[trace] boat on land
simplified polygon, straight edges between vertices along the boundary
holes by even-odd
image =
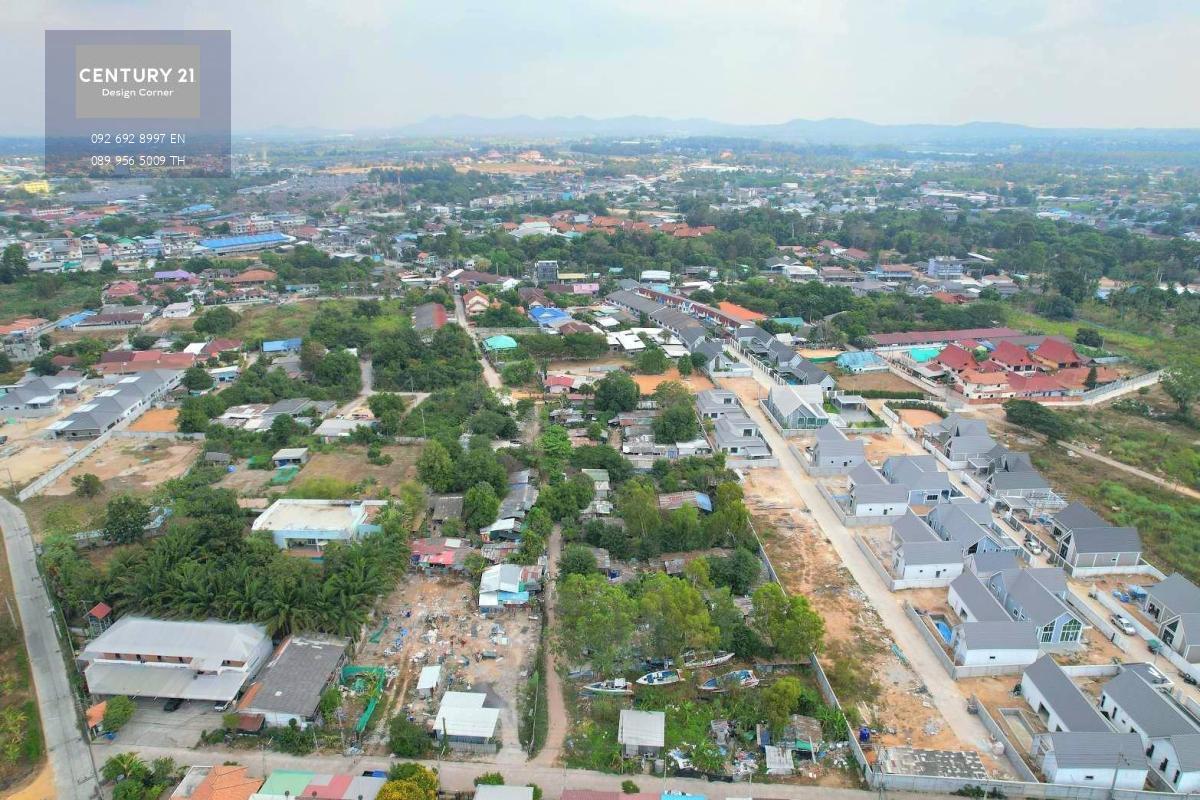
[[[584,691],[595,694],[605,694],[624,695],[633,694],[633,687],[628,681],[622,678],[609,679],[611,680],[600,681],[588,684],[584,687]]]
[[[722,651],[716,651],[715,653],[707,652],[696,653],[692,652],[683,654],[683,666],[687,668],[704,668],[721,665],[733,659],[735,653]]]
[[[678,670],[661,670],[648,673],[638,678],[635,682],[640,685],[653,686],[662,686],[677,683],[681,680],[681,676]]]
[[[752,670],[742,669],[733,671],[710,679],[699,686],[700,691],[719,693],[727,691],[730,687],[753,688],[759,684],[759,680]]]

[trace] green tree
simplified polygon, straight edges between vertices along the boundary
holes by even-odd
[[[31,360],[30,367],[35,374],[39,376],[55,375],[60,371],[59,367],[53,363],[52,356],[48,353],[42,353]]]
[[[631,411],[636,407],[640,394],[637,384],[630,375],[622,370],[613,370],[605,375],[602,379],[595,384],[594,401],[597,409],[614,414],[621,412]]]
[[[1006,420],[1014,425],[1041,433],[1051,441],[1068,440],[1074,435],[1074,425],[1068,417],[1041,404],[1033,401],[1013,399],[1007,401],[1003,404]],[[1200,391],[1200,383],[1196,387]]]
[[[103,779],[107,782],[128,779],[139,780],[144,776],[149,774],[149,770],[145,762],[135,752],[124,752],[109,757],[102,766],[100,772]]]
[[[1200,370],[1189,364],[1181,364],[1168,369],[1162,378],[1161,385],[1170,398],[1176,402],[1181,416],[1190,418],[1192,405],[1200,396]]]
[[[101,493],[103,489],[103,485],[99,477],[92,473],[87,473],[71,477],[71,483],[77,496],[87,498],[94,497]]]
[[[344,349],[337,349],[328,353],[319,362],[314,373],[314,379],[317,385],[333,389],[340,398],[351,398],[358,394],[362,387],[359,360],[351,353]]]
[[[106,509],[104,532],[107,538],[119,544],[125,544],[138,541],[143,537],[145,527],[150,519],[150,510],[148,505],[138,498],[129,494],[123,494],[109,500]]]
[[[1085,378],[1084,385],[1085,389],[1090,390],[1095,388],[1098,384],[1098,373],[1096,365],[1092,365],[1089,369]]]
[[[706,560],[710,566],[711,579],[714,585],[729,587],[734,594],[741,596],[747,595],[761,573],[762,565],[757,556],[748,550],[739,547],[728,557],[718,558],[710,557]]]
[[[675,657],[687,650],[701,650],[711,648],[719,641],[720,633],[713,623],[706,603],[698,590],[685,580],[674,578],[664,573],[655,573],[643,579],[639,604],[640,619],[648,626],[649,651],[659,657]]]
[[[308,375],[314,375],[320,363],[326,352],[325,346],[315,338],[307,337],[302,341],[299,353],[300,367],[303,372]]]
[[[789,723],[791,714],[796,713],[801,698],[804,694],[804,687],[799,680],[791,676],[784,676],[763,690],[763,700],[762,707],[767,717],[767,721],[774,735],[779,736]]]
[[[493,523],[496,519],[500,503],[495,491],[490,484],[481,482],[467,489],[463,503],[463,518],[468,530],[477,530]]]
[[[367,404],[372,414],[378,419],[392,413],[402,415],[407,407],[403,396],[390,392],[379,392],[370,395],[367,399]]]
[[[699,435],[699,424],[695,414],[690,405],[676,404],[666,408],[654,419],[653,426],[655,441],[662,443],[673,443],[691,441]]]
[[[22,244],[14,243],[5,247],[0,257],[0,283],[7,284],[13,283],[28,274],[28,264]]]
[[[559,565],[560,580],[570,575],[591,575],[597,572],[597,562],[594,554],[588,547],[578,544],[571,544],[565,548],[560,558]]]
[[[1081,327],[1077,329],[1074,339],[1076,343],[1084,346],[1098,349],[1103,347],[1103,340],[1102,336],[1098,330],[1087,327]]]
[[[782,657],[797,660],[807,658],[811,653],[819,651],[823,645],[824,629],[823,619],[810,605],[807,598],[799,595],[786,596],[779,584],[768,582],[759,587],[752,596],[755,625]]]
[[[415,723],[409,722],[404,714],[399,714],[392,718],[389,724],[389,749],[394,755],[410,758],[419,758],[425,755],[431,748],[431,739],[426,729]]]
[[[425,445],[417,461],[417,468],[420,479],[436,493],[443,493],[449,491],[455,484],[456,479],[454,465],[446,448],[438,440],[430,440]]]
[[[226,306],[215,306],[199,315],[193,324],[193,328],[196,332],[219,336],[231,332],[239,322],[238,314]]]
[[[186,369],[182,382],[185,387],[191,391],[202,391],[210,388],[214,385],[214,380],[210,374],[201,366],[196,365]]]
[[[560,425],[549,425],[538,438],[537,443],[538,447],[552,466],[548,468],[555,472],[563,464],[570,455],[572,447],[569,434],[566,428]]]
[[[130,341],[131,347],[135,350],[148,350],[153,347],[158,337],[152,334],[144,333],[140,333],[130,337]]]
[[[676,364],[680,376],[688,376],[692,374],[693,370],[693,362],[689,356],[685,356],[677,359]]]
[[[121,694],[110,698],[106,701],[102,724],[105,732],[115,732],[121,729],[133,717],[137,705],[128,697]]]
[[[621,587],[612,585],[600,574],[570,574],[558,583],[557,611],[559,619],[557,643],[570,664],[580,664],[588,660],[600,674],[610,674],[619,670],[628,661],[630,645],[635,628],[636,605]]]
[[[655,347],[648,347],[636,358],[636,367],[639,372],[645,374],[661,374],[667,371],[670,364],[669,360],[662,349]]]

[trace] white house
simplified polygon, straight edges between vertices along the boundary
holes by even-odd
[[[1000,621],[996,622],[967,622],[956,627],[953,638],[955,663],[964,666],[1004,666],[1032,664],[1039,656],[1039,646],[1035,629],[1026,623]]]
[[[1050,655],[1044,655],[1024,670],[1020,684],[1022,695],[1031,708],[1037,712],[1051,733],[1069,732],[1074,733],[1110,733],[1114,730],[1096,708],[1058,665]]]
[[[1200,791],[1200,734],[1173,736],[1157,741],[1152,745],[1147,754],[1147,758],[1152,768],[1179,794],[1188,794]]]
[[[173,303],[166,306],[162,309],[161,316],[167,319],[185,319],[191,317],[194,312],[194,305],[189,301]]]
[[[1112,788],[1135,790],[1142,789],[1147,779],[1148,767],[1139,738],[1134,734],[1122,734],[1109,731],[1105,732],[1060,733],[1042,734],[1036,737],[1032,753],[1036,759],[1040,755],[1042,771],[1048,782],[1063,785],[1096,787],[1105,790]]]

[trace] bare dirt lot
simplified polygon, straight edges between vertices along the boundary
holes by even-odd
[[[384,619],[373,627],[372,634],[384,629],[382,635],[365,637],[355,656],[354,664],[391,667],[399,673],[390,686],[392,707],[413,716],[418,723],[429,723],[436,713],[442,690],[487,692],[486,706],[501,708],[500,737],[504,745],[498,758],[523,758],[518,741],[517,699],[520,686],[531,668],[542,626],[527,609],[513,609],[486,619],[476,607],[473,587],[469,581],[453,577],[410,575],[383,604]],[[422,666],[442,665],[442,683],[433,699],[419,698],[415,689]],[[495,658],[483,658],[484,653],[495,654]]]
[[[806,509],[781,471],[776,469],[750,469],[744,483],[747,503],[776,572],[787,591],[806,595],[826,622],[827,659],[832,652],[852,659],[857,673],[878,683],[880,692],[874,701],[852,702],[863,718],[880,732],[876,741],[884,745],[906,745],[935,749],[968,749],[949,728],[924,691],[919,677],[892,648],[892,637]],[[990,770],[1003,766],[983,753]],[[886,535],[868,528],[861,533]],[[924,646],[918,642],[903,646]]]
[[[110,491],[147,491],[170,479],[184,474],[192,464],[200,450],[200,443],[161,439],[150,441],[117,438],[110,441],[66,473],[44,491],[48,496],[62,496],[74,493],[71,477],[88,473],[97,475]]]
[[[0,447],[0,480],[20,486],[34,479],[65,459],[82,444],[74,444],[49,438],[47,429],[50,424],[64,417],[80,404],[72,402],[67,404],[56,414],[38,419],[15,419],[6,423],[0,417],[0,435],[8,436],[8,441]]]
[[[919,387],[889,371],[879,371],[856,374],[842,374],[836,377],[838,388],[851,391],[872,390],[881,390],[906,392],[921,391]]]
[[[915,429],[941,421],[942,418],[933,412],[920,409],[898,409],[897,414],[901,420]]]
[[[713,388],[712,382],[706,377],[696,372],[683,378],[674,366],[661,375],[633,375],[634,379],[642,394],[652,394],[659,384],[670,381],[678,381],[689,387],[693,393]]]
[[[382,447],[382,453],[393,457],[393,463],[386,465],[375,465],[368,462],[365,446],[351,445],[331,453],[314,453],[292,483],[317,478],[333,478],[357,482],[373,479],[377,487],[394,490],[399,484],[416,478],[416,461],[422,449],[421,445],[401,445]]]
[[[176,422],[178,415],[178,409],[170,409],[150,408],[128,427],[129,431],[140,432],[170,433],[178,431]]]

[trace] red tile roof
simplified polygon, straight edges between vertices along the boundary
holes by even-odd
[[[1025,367],[1034,367],[1036,364],[1025,348],[1008,341],[1002,341],[997,346],[990,358],[1010,368]]]
[[[1046,338],[1033,352],[1034,356],[1060,365],[1083,362],[1083,360],[1070,344],[1054,338]]]
[[[97,619],[104,619],[112,612],[112,608],[103,602],[99,602],[89,610],[88,615]]]
[[[937,363],[951,370],[958,371],[974,367],[976,363],[972,354],[960,347],[954,344],[950,344],[944,348],[934,360]]]
[[[719,310],[728,315],[744,322],[754,322],[767,319],[766,315],[749,309],[728,301],[720,301],[717,305]]]

